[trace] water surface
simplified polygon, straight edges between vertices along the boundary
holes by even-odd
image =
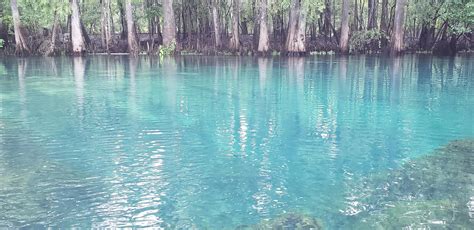
[[[445,190],[443,199],[406,195],[415,192],[410,188],[385,195],[382,202],[375,194],[380,184],[393,182],[397,179],[386,176],[406,171],[406,163],[418,159],[424,162],[440,148],[455,140],[472,140],[474,136],[474,57],[439,58],[427,56],[406,56],[396,59],[370,56],[287,58],[264,59],[245,57],[183,57],[160,60],[146,57],[135,59],[116,57],[1,59],[0,64],[0,227],[141,227],[231,229],[244,226],[250,226],[285,213],[302,213],[318,218],[327,229],[347,228],[356,224],[367,227],[367,217],[377,213],[384,213],[386,201],[411,201],[420,197],[422,205],[431,200],[452,204],[454,199],[463,205],[455,207],[457,219],[443,216],[420,218],[407,223],[393,223],[398,227],[428,223],[432,224],[468,226],[474,221],[469,215],[474,213],[474,171],[468,157],[467,168],[451,169],[472,183],[458,183],[455,191]],[[467,197],[451,196],[456,191],[468,191]],[[448,189],[452,184],[440,185]]]

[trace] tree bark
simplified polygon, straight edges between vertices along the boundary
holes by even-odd
[[[325,8],[323,14],[323,22],[322,31],[319,32],[321,32],[325,35],[331,37],[331,13],[331,4],[330,0],[325,0]],[[291,4],[293,5],[294,0],[292,0],[292,2]],[[290,10],[291,12],[291,9]]]
[[[342,7],[341,26],[341,33],[339,45],[340,51],[341,53],[346,54],[349,52],[349,48],[348,44],[349,38],[349,0],[342,0]]]
[[[353,31],[357,31],[358,29],[358,20],[359,22],[358,15],[358,0],[355,0],[354,3],[354,9],[353,18],[352,29]]]
[[[173,44],[176,44],[176,35],[175,22],[175,18],[173,8],[173,0],[163,0],[163,9],[164,13],[163,28],[163,34],[162,32],[163,40],[163,45],[165,46],[169,46]]]
[[[424,23],[423,23],[419,37],[419,42],[418,40],[419,47],[420,49],[425,50],[431,50],[432,46],[433,48],[435,32],[435,28],[431,22],[426,22]]]
[[[70,0],[71,14],[71,32],[72,50],[72,54],[75,55],[82,55],[86,50],[84,38],[82,28],[81,30],[81,25],[80,12],[78,2],[77,0]]]
[[[269,0],[252,0],[252,9],[254,17],[253,24],[253,29],[252,33],[253,33],[252,45],[253,49],[258,51],[259,42],[260,38],[259,33],[260,27],[260,23],[261,13],[262,9],[261,8],[263,3],[261,2],[264,1],[265,3]],[[268,14],[267,13],[267,8],[265,8],[265,14]],[[267,29],[268,31],[268,24],[266,24]],[[264,6],[267,7],[267,4]],[[264,16],[267,17],[266,15]]]
[[[405,12],[405,8],[406,0],[396,0],[395,15],[394,14],[393,29],[391,39],[391,54],[393,55],[397,55],[403,52],[404,44],[404,26]]]
[[[27,55],[31,52],[27,44],[26,37],[22,30],[22,26],[21,24],[20,17],[16,0],[11,0],[11,7],[13,20],[14,28],[15,40],[16,46],[15,53],[20,56]]]
[[[121,32],[121,39],[125,39],[126,38],[128,33],[127,30],[127,25],[125,17],[125,12],[123,4],[123,0],[117,0],[118,8],[119,6],[120,17],[120,21],[122,29]]]
[[[58,54],[57,41],[57,35],[59,24],[56,12],[54,14],[54,20],[52,30],[51,38],[51,42],[50,49],[47,51],[46,56],[54,56]]]
[[[139,52],[139,45],[137,40],[137,36],[135,27],[135,23],[133,17],[133,7],[131,3],[131,0],[126,0],[125,3],[125,10],[127,26],[128,34],[127,32],[128,49],[130,54],[133,55],[137,55]]]
[[[367,30],[371,30],[377,27],[377,19],[376,21],[377,16],[378,0],[368,0],[368,17]]]
[[[387,23],[388,13],[388,0],[382,0],[381,12],[380,23],[380,30],[385,33],[388,33],[388,27]]]
[[[102,0],[102,5],[101,3],[102,11],[101,19],[102,25],[102,43],[108,53],[110,53],[110,51],[112,40],[112,18],[111,13],[110,0]]]
[[[90,45],[91,44],[91,40],[88,34],[86,27],[85,27],[83,22],[81,18],[80,20],[80,24],[84,40],[86,45]]]
[[[259,25],[259,33],[258,48],[257,50],[259,54],[266,55],[269,51],[269,37],[268,28],[267,9],[268,5],[267,4],[267,0],[260,0],[259,11]]]
[[[213,23],[215,42],[215,48],[217,49],[221,47],[221,43],[220,28],[219,13],[217,8],[219,3],[219,1],[218,0],[214,0],[212,6],[212,11]]]
[[[301,6],[302,4],[302,0],[292,0],[291,3],[289,16],[288,29],[286,43],[286,50],[287,54],[291,56],[296,55],[302,55],[306,54],[306,46],[305,48],[306,43],[305,38],[306,16],[304,11]]]
[[[233,0],[232,13],[232,35],[230,43],[230,49],[236,51],[238,51],[240,47],[239,30],[240,10],[240,0]]]

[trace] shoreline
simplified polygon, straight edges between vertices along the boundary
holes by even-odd
[[[474,54],[474,50],[470,50],[466,51],[460,51],[453,55],[441,55],[433,54],[433,52],[427,51],[404,52],[404,53],[395,56],[385,53],[380,52],[366,53],[356,53],[342,54],[337,52],[331,51],[316,51],[310,52],[305,55],[295,56],[282,55],[281,52],[274,51],[275,53],[268,55],[246,54],[237,54],[233,53],[219,52],[212,54],[201,52],[195,52],[181,51],[180,53],[164,56],[167,57],[192,56],[199,56],[232,57],[257,57],[261,58],[282,57],[299,57],[324,56],[334,55],[337,56],[368,56],[391,57],[402,57],[406,55],[427,55],[435,57],[454,57],[462,55],[469,55]],[[19,58],[38,57],[79,57],[76,55],[64,54],[52,56],[48,56],[36,54],[33,54],[24,56],[20,56],[13,54],[5,54],[0,51],[0,57],[15,57]],[[80,55],[81,57],[92,56],[134,56],[129,53],[120,52],[118,53],[107,53],[100,52],[96,53],[87,53]],[[140,53],[135,56],[142,56],[161,57],[157,54]]]

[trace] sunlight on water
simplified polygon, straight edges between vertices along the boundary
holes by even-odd
[[[474,59],[469,56],[446,58],[413,55],[395,59],[369,56],[323,56],[303,58],[181,57],[161,61],[147,57],[132,59],[120,57],[0,59],[0,227],[67,228],[144,227],[216,229],[295,228],[299,227],[335,229],[357,228],[362,229],[411,227],[418,228],[447,226],[460,228],[472,226],[474,219],[474,125],[472,121],[474,110]]]

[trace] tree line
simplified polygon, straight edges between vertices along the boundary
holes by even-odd
[[[333,51],[343,53],[372,53],[383,52],[397,55],[406,51],[430,51],[441,54],[454,54],[460,50],[471,50],[474,46],[474,1],[470,0],[271,0],[0,0],[0,45],[5,53],[14,53],[18,55],[41,54],[52,56],[62,54],[81,55],[87,52],[102,52],[107,53],[126,52],[135,55],[141,52],[164,55],[179,52],[253,54],[266,55],[279,53],[291,56],[303,55],[315,51]]]

